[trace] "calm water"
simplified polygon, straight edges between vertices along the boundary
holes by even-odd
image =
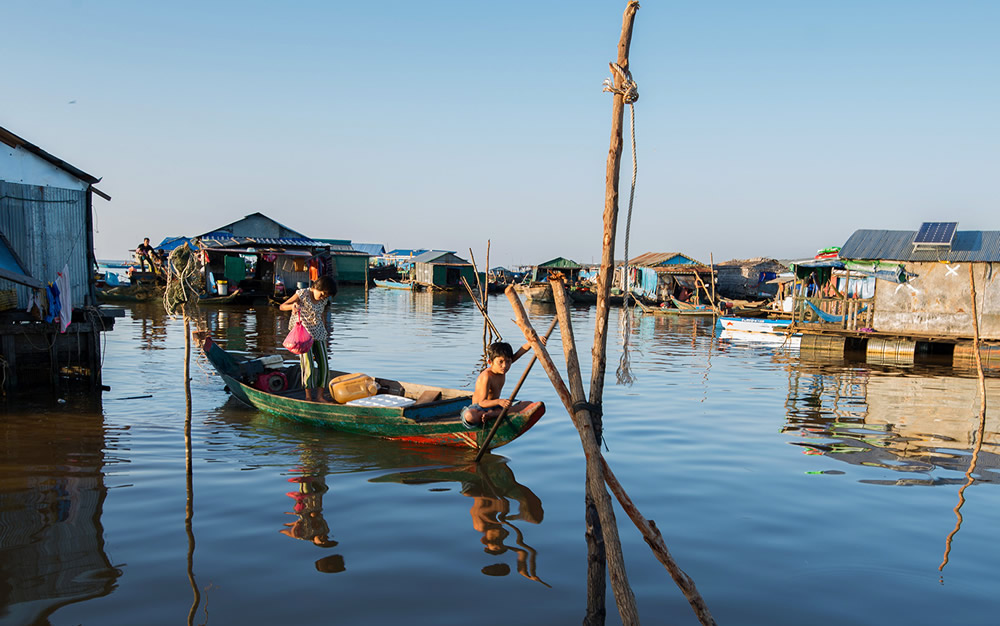
[[[545,400],[549,412],[531,432],[475,465],[471,453],[406,446],[299,426],[235,405],[202,358],[192,362],[191,482],[186,481],[183,324],[152,306],[134,306],[106,337],[104,379],[112,389],[97,400],[71,395],[10,401],[0,419],[0,621],[4,624],[313,624],[579,624],[586,609],[586,549],[583,518],[584,462],[578,436],[540,367],[534,369],[520,396]],[[629,353],[635,384],[615,386],[615,373],[622,351],[614,310],[605,401],[606,458],[644,515],[656,521],[679,565],[693,578],[718,622],[728,624],[996,624],[999,545],[994,534],[1000,513],[997,410],[1000,385],[988,378],[988,434],[958,517],[955,511],[970,463],[979,406],[976,379],[968,372],[802,360],[781,348],[718,340],[709,320],[638,317],[632,322]],[[366,306],[362,290],[346,290],[335,301],[332,365],[336,368],[448,386],[469,387],[479,367],[482,321],[469,299],[373,289]],[[696,624],[691,608],[621,510],[617,511],[630,580],[644,623]],[[275,352],[286,325],[272,309],[204,309],[212,333],[233,350]],[[587,378],[595,310],[575,310],[575,331]],[[515,347],[521,340],[505,297],[490,300],[493,320]],[[547,327],[552,309],[528,307],[537,328]],[[621,623],[609,592],[607,624]],[[512,387],[525,361],[511,371]]]

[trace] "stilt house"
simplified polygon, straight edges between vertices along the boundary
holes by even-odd
[[[681,253],[674,252],[664,253],[647,252],[630,260],[627,266],[629,276],[616,276],[615,284],[630,289],[635,294],[651,302],[669,302],[672,297],[680,298],[686,293],[696,295],[700,301],[707,302],[711,299],[712,268]],[[624,265],[618,272],[623,273],[627,269]]]
[[[56,384],[64,377],[81,378],[96,388],[100,383],[100,332],[113,328],[113,313],[97,309],[94,273],[96,262],[94,251],[92,205],[94,194],[110,201],[109,196],[93,187],[100,179],[82,171],[0,126],[0,319],[0,367],[5,390],[45,378]]]
[[[471,263],[457,256],[453,252],[437,250],[431,250],[413,258],[413,263],[415,270],[415,282],[431,289],[448,290],[463,290],[462,277],[466,279],[470,286],[475,286],[477,280],[475,272]],[[481,276],[481,280],[485,280],[485,276]]]

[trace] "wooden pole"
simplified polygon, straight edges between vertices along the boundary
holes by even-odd
[[[711,299],[713,310],[713,316],[717,315],[719,311],[716,305],[715,277],[714,266],[714,258],[713,253],[710,253],[710,277],[712,286]]]
[[[625,491],[602,456],[601,462],[605,480],[626,513],[631,519],[656,557],[666,568],[690,604],[701,624],[708,626],[716,623],[702,597],[698,591],[694,582],[677,564],[670,553],[660,532],[653,520],[646,520]]]
[[[464,276],[461,277],[462,281],[474,303],[483,315],[489,326],[497,336],[498,340],[502,340],[502,336],[490,319],[484,307],[478,300],[470,285],[468,283]]]
[[[604,484],[604,477],[600,462],[601,452],[590,409],[581,407],[579,403],[583,403],[583,388],[565,293],[562,289],[562,281],[556,281],[553,285],[553,293],[559,288],[561,305],[557,302],[557,314],[559,318],[564,351],[566,355],[568,368],[575,362],[575,370],[569,373],[575,392],[567,388],[540,338],[531,325],[527,315],[514,289],[509,286],[505,292],[514,310],[516,322],[530,343],[570,416],[580,436],[586,459],[587,491],[593,498],[605,544],[612,588],[623,624],[630,625],[639,623],[634,595],[628,584],[617,526],[610,496]]]
[[[606,191],[603,219],[602,256],[597,278],[597,297],[589,401],[593,406],[602,407],[607,355],[607,337],[610,307],[610,290],[613,279],[615,243],[619,205],[619,178],[623,145],[623,118],[625,105],[623,94],[613,93],[611,137],[606,166]],[[588,606],[585,624],[602,624],[605,612],[603,586],[605,578],[603,567],[605,560],[601,517],[596,505],[598,496],[588,487],[596,482],[588,463],[587,478],[588,491],[585,500],[586,535],[588,546]],[[629,53],[635,15],[639,8],[637,0],[630,0],[624,9],[621,33],[617,49],[617,65],[625,71],[629,71]],[[602,417],[590,414],[595,441],[601,441],[603,429]],[[625,78],[612,70],[615,89],[622,89]]]
[[[975,480],[973,474],[978,462],[985,435],[987,409],[985,380],[980,351],[980,340],[973,264],[969,262],[969,273],[971,297],[971,310],[974,334],[973,342],[974,358],[977,368],[980,403],[979,421],[974,445],[968,468],[966,472],[966,482],[958,491],[959,501],[954,510],[956,517],[956,525],[946,539],[946,544],[942,562],[938,567],[941,572],[948,562],[953,538],[959,530],[963,520],[961,509],[965,502],[964,492]]]
[[[503,408],[499,416],[495,419],[492,427],[480,447],[474,460],[477,464],[482,457],[488,449],[489,444],[497,431],[503,419],[505,419],[511,406],[508,406]],[[535,362],[538,358],[533,354],[520,378],[509,397],[509,401],[513,404],[518,392],[525,381]],[[551,323],[544,337],[546,341],[551,334],[558,322],[558,318],[554,318]]]

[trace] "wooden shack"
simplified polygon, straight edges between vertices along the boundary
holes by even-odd
[[[115,312],[98,308],[94,272],[97,265],[94,252],[92,203],[94,194],[110,201],[109,196],[93,187],[99,180],[0,126],[0,347],[3,390],[9,390],[46,380],[54,384],[68,378],[82,379],[95,388],[100,386],[100,333],[113,328]]]
[[[684,299],[685,293],[702,302],[711,301],[712,283],[712,269],[689,256],[676,252],[661,253],[647,252],[630,260],[627,265],[617,269],[615,283],[623,289],[630,289],[632,293],[650,302],[669,302],[671,298]],[[627,269],[629,275],[624,275]]]
[[[774,298],[778,291],[778,284],[772,281],[783,273],[788,272],[788,266],[775,259],[759,257],[750,259],[733,259],[717,264],[715,268],[717,289],[720,296],[725,298],[754,300],[765,298]]]
[[[258,212],[198,236],[195,244],[206,254],[205,279],[208,293],[214,294],[239,288],[243,301],[257,301],[269,298],[282,298],[294,291],[299,283],[307,283],[324,274],[337,278],[330,254],[330,244],[307,236],[282,224]],[[356,253],[347,245],[351,256],[362,254]],[[225,281],[225,287],[221,288],[220,281]]]
[[[442,290],[465,290],[462,281],[463,276],[471,287],[477,285],[477,279],[473,266],[467,261],[448,251],[430,250],[413,258],[415,282],[429,289]],[[480,276],[481,281],[485,281],[485,276]]]

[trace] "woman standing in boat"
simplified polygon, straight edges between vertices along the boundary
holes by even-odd
[[[328,358],[326,344],[329,335],[327,325],[327,313],[333,297],[337,294],[338,288],[335,280],[327,276],[321,276],[306,289],[300,289],[279,306],[281,310],[293,312],[293,319],[298,313],[302,323],[312,336],[314,340],[309,351],[300,355],[302,379],[306,400],[313,400],[312,391],[317,390],[316,400],[323,402],[329,401],[324,394],[328,376]]]

